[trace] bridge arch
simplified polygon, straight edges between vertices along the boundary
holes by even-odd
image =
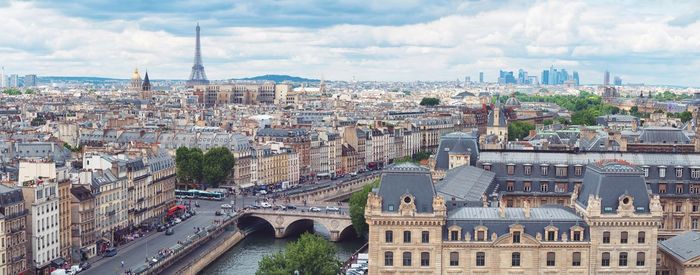
[[[349,216],[337,214],[301,212],[275,212],[267,210],[257,211],[250,211],[241,219],[246,218],[250,219],[255,218],[266,221],[273,228],[276,238],[284,238],[291,234],[300,232],[313,226],[314,223],[318,223],[329,232],[331,241],[336,242],[346,237],[351,236],[349,232],[354,233]]]

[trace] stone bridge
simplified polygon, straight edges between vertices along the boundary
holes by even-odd
[[[284,238],[291,234],[300,232],[313,226],[314,222],[319,224],[329,231],[330,235],[330,241],[336,242],[351,234],[356,234],[347,211],[341,213],[311,212],[295,210],[289,211],[285,211],[262,209],[247,209],[241,216],[239,220],[239,226],[242,220],[249,219],[260,219],[265,221],[271,225],[274,230],[275,238]]]

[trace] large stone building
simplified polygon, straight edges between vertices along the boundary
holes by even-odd
[[[614,161],[602,161],[591,165],[585,173],[580,192],[574,195],[573,207],[554,206],[532,207],[527,202],[520,208],[508,208],[503,201],[496,207],[476,207],[441,196],[432,181],[429,170],[412,164],[395,165],[385,170],[379,188],[369,195],[365,214],[369,229],[369,273],[424,274],[614,274],[619,273],[654,274],[656,267],[657,233],[662,214],[659,197],[647,193],[643,169],[622,162]]]
[[[261,104],[273,104],[286,105],[287,101],[287,95],[292,89],[292,85],[286,84],[265,83],[263,84],[232,84],[210,85],[194,85],[194,94],[199,97],[199,102],[205,106],[210,107],[219,105],[234,104],[254,105]]]
[[[25,207],[21,188],[0,185],[0,214],[2,214],[2,228],[4,239],[4,243],[0,245],[5,256],[5,260],[2,264],[2,274],[14,275],[22,273],[28,269],[27,260],[27,249],[26,245],[27,241],[27,216],[28,212]]]
[[[70,189],[71,197],[71,224],[72,250],[73,262],[82,262],[96,255],[97,252],[96,247],[95,204],[95,199],[90,189],[82,185],[78,185]]]
[[[579,190],[589,165],[603,159],[616,159],[636,166],[643,171],[643,176],[651,194],[660,196],[660,202],[664,213],[660,228],[659,236],[663,239],[673,236],[688,230],[700,230],[700,167],[695,164],[700,163],[700,154],[690,153],[685,154],[616,152],[577,152],[517,151],[481,151],[476,166],[496,173],[496,187],[493,193],[487,195],[490,201],[501,199],[510,207],[522,207],[527,199],[532,206],[551,204],[570,205],[572,194]]]

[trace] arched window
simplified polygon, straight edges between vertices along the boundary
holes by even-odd
[[[384,256],[385,264],[383,265],[388,266],[393,266],[393,252],[389,251],[387,251]]]
[[[629,255],[625,252],[621,252],[619,255],[619,266],[627,266],[628,256]]]
[[[450,266],[458,266],[459,264],[459,253],[457,252],[450,252]]]
[[[556,257],[554,252],[548,252],[547,254],[547,258],[546,262],[547,266],[555,266],[556,264],[555,257]]]
[[[572,266],[581,266],[581,253],[579,252],[574,252],[572,256]]]
[[[610,253],[608,252],[604,252],[603,254],[602,252],[602,257],[601,266],[606,266],[604,267],[610,266]]]
[[[429,266],[430,258],[430,253],[428,252],[421,252],[421,258],[420,260],[421,266]]]
[[[639,266],[644,266],[645,264],[645,253],[643,252],[638,252],[637,254],[637,258],[636,265]]]
[[[476,255],[476,266],[485,266],[485,252],[477,252]]]
[[[404,252],[403,255],[403,266],[411,266],[411,262],[412,258],[411,252]]]
[[[516,267],[520,266],[521,256],[519,252],[513,252],[512,255],[512,261],[511,265],[514,267]]]

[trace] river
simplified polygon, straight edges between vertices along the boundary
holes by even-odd
[[[283,250],[288,242],[297,240],[299,236],[292,236],[282,239],[275,239],[272,231],[265,230],[261,230],[250,234],[243,240],[220,257],[201,272],[199,274],[217,274],[226,275],[230,274],[253,275],[258,269],[258,262],[265,256]],[[352,253],[361,247],[366,241],[362,239],[355,239],[353,240],[344,240],[334,244],[337,250],[337,258],[342,262],[348,259]],[[321,226],[314,224],[314,232],[325,237],[328,239],[329,233]]]

